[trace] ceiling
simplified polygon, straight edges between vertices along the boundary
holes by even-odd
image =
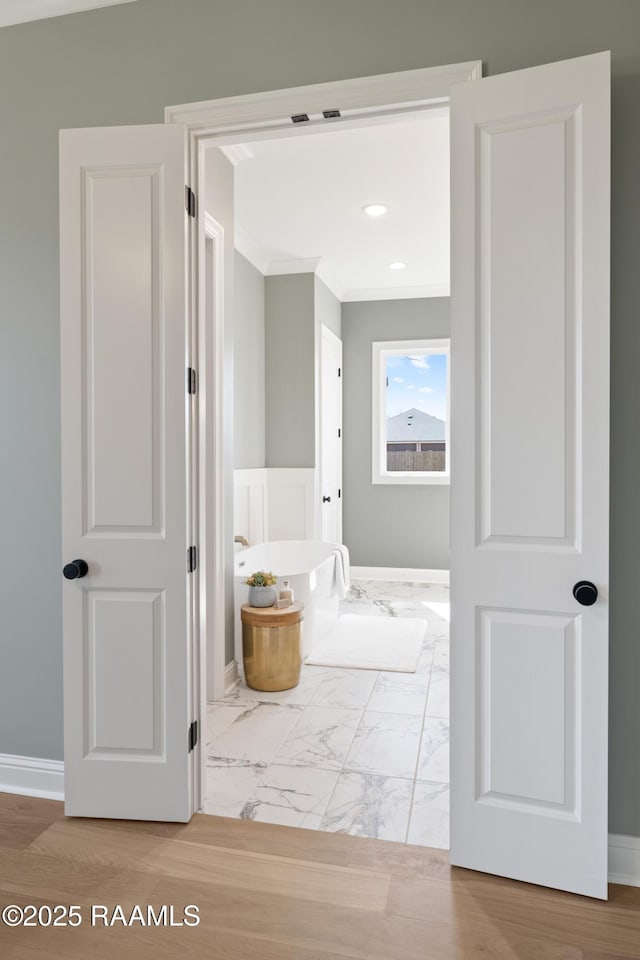
[[[124,3],[133,2],[133,0],[0,0],[0,27],[41,19],[50,18],[77,12]]]
[[[336,129],[311,135],[260,141],[224,149],[235,164],[236,247],[265,275],[315,270],[340,300],[355,300],[439,296],[449,294],[449,117],[445,107],[399,121],[354,129]],[[374,202],[386,204],[389,212],[375,219],[363,214],[362,206]],[[407,264],[403,270],[391,270],[388,264],[399,261]]]

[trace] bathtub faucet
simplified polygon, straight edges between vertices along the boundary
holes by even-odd
[[[243,536],[238,535],[234,537],[234,543],[238,543],[244,545],[242,546],[248,547],[249,543],[247,538]]]

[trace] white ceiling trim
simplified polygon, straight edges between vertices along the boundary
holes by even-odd
[[[445,284],[424,286],[371,288],[359,290],[347,290],[340,299],[344,302],[370,301],[404,299],[417,299],[437,297],[450,297],[450,284]]]
[[[258,245],[253,242],[242,229],[236,226],[234,233],[234,244],[236,251],[246,259],[263,275],[267,274],[270,262],[269,258]]]
[[[136,0],[0,0],[0,27],[42,19],[51,18],[108,6],[134,2]]]
[[[306,258],[281,260],[271,260],[268,267],[267,274],[271,276],[278,275],[309,273],[315,273],[321,260],[321,257]]]

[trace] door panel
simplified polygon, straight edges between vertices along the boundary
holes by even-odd
[[[190,649],[192,628],[186,558],[188,539],[187,463],[190,456],[185,378],[187,334],[186,311],[186,237],[184,132],[178,125],[61,131],[60,163],[61,207],[61,306],[63,563],[82,557],[89,566],[85,578],[63,582],[65,701],[65,810],[69,815],[177,820],[188,820],[193,809],[187,735],[191,718]]]
[[[87,591],[85,597],[88,610],[86,631],[87,689],[87,710],[90,721],[88,757],[117,753],[122,757],[161,757],[165,748],[162,719],[165,713],[163,666],[165,658],[164,592],[142,591]]]
[[[479,407],[483,413],[481,437],[482,463],[482,539],[550,540],[567,541],[567,505],[575,503],[575,378],[576,352],[575,307],[569,302],[575,295],[576,239],[572,221],[575,213],[578,178],[573,113],[561,117],[555,112],[503,123],[484,123],[479,129],[479,232],[482,239],[479,284],[483,300],[479,314],[482,366],[492,371],[491,379],[480,383]]]
[[[599,897],[607,893],[607,812],[609,232],[609,56],[600,54],[456,86],[451,95],[452,167],[452,786],[451,863]],[[594,581],[600,594],[595,606],[583,607],[573,597],[572,586],[582,579]]]
[[[553,807],[575,814],[575,781],[573,766],[564,759],[575,757],[575,699],[576,663],[575,618],[483,609],[480,613],[479,666],[477,687],[480,779],[478,798],[480,802]]]

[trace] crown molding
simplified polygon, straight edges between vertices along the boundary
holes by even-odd
[[[53,18],[79,12],[83,12],[103,7],[133,2],[136,0],[0,0],[0,27],[8,26],[41,19]]]
[[[260,272],[263,276],[267,274],[270,262],[268,257],[260,247],[256,244],[241,229],[236,228],[234,234],[234,242],[235,250],[251,263],[254,268]]]
[[[450,296],[450,284],[445,284],[414,286],[387,288],[374,288],[347,290],[341,298],[342,302],[349,302],[406,299],[418,299]]]
[[[270,260],[267,272],[268,276],[278,275],[296,274],[307,273],[315,273],[322,257],[307,258],[283,260]]]

